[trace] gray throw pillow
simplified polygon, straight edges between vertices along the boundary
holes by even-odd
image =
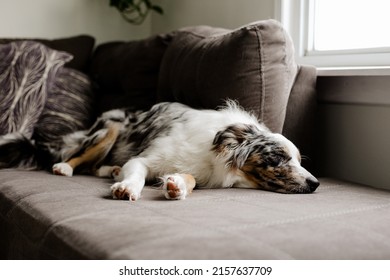
[[[66,53],[53,50],[39,43],[30,41],[19,41],[6,44],[0,45],[0,135],[17,132],[23,134],[26,138],[31,138],[35,125],[39,119],[45,105],[47,99],[48,91],[55,77],[58,70],[61,66],[73,57]]]
[[[203,108],[215,108],[221,105],[227,98],[237,100],[246,109],[252,112],[274,132],[282,132],[289,96],[297,71],[297,66],[294,59],[294,51],[292,41],[279,22],[272,20],[266,20],[253,23],[234,30],[230,30],[205,26],[198,26],[181,29],[176,34],[166,51],[161,64],[158,88],[158,101],[178,101],[194,107]]]

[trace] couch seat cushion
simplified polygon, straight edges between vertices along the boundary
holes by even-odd
[[[228,259],[390,259],[390,192],[327,178],[321,178],[321,185],[315,193],[306,195],[288,195],[249,189],[210,189],[197,190],[184,201],[166,201],[158,190],[145,187],[142,199],[134,203],[110,199],[109,190],[111,181],[87,176],[59,177],[44,172],[8,170],[0,170],[0,246],[4,248],[2,257],[31,259]]]

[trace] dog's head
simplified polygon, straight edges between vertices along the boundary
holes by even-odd
[[[228,127],[224,130],[218,132],[213,141],[213,150],[219,158],[225,161],[226,165],[239,175],[244,184],[251,187],[283,193],[310,193],[315,191],[319,185],[319,181],[309,172],[301,166],[301,157],[299,151],[293,143],[283,136],[279,134],[272,133],[265,129],[264,132],[254,125],[236,124]]]

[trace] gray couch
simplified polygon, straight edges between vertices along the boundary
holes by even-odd
[[[321,185],[314,194],[290,195],[247,189],[197,189],[184,201],[166,201],[159,190],[152,187],[145,188],[141,199],[134,203],[112,199],[109,190],[111,180],[81,175],[70,177],[55,176],[46,171],[24,171],[11,168],[0,170],[0,257],[4,259],[386,259],[390,257],[390,243],[387,238],[390,233],[390,192],[341,181],[331,178],[320,177]],[[183,29],[134,42],[114,42],[98,46],[91,59],[88,74],[99,87],[95,89],[95,109],[99,111],[123,105],[145,108],[159,101],[177,101],[201,108],[215,108],[227,97],[239,100],[244,107],[252,111],[274,131],[283,133],[297,145],[306,157],[303,163],[311,171],[321,177],[316,162],[322,159],[316,157],[316,114],[316,68],[295,64],[291,42],[287,34],[277,22],[270,20],[252,24],[233,31],[202,26]]]

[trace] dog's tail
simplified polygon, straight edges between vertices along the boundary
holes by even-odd
[[[51,156],[49,152],[42,149],[38,148],[34,141],[27,138],[19,133],[13,133],[1,136],[0,137],[0,169],[5,168],[17,168],[29,170],[33,170],[46,168],[47,163],[51,161]]]

